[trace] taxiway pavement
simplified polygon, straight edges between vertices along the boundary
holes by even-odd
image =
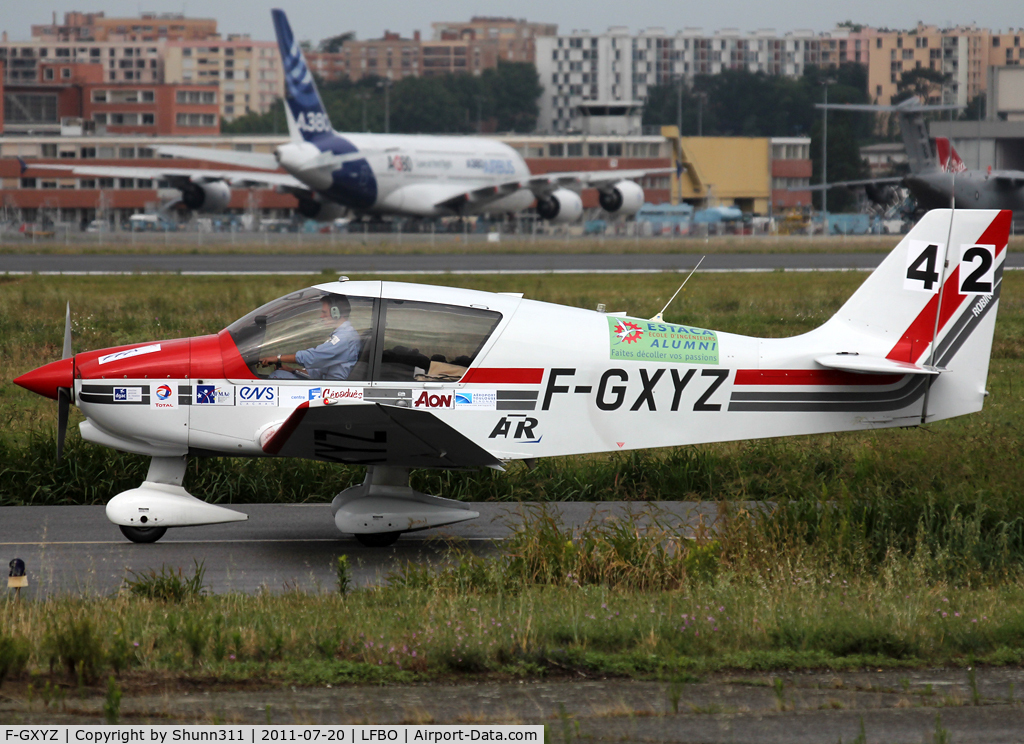
[[[409,561],[417,563],[443,561],[452,546],[462,546],[481,554],[495,552],[528,510],[542,507],[523,503],[476,503],[472,508],[482,514],[478,519],[456,525],[403,535],[395,545],[387,548],[368,548],[336,529],[329,504],[254,504],[229,506],[250,516],[247,522],[172,529],[155,544],[132,544],[106,519],[104,506],[25,506],[0,508],[0,566],[17,557],[25,561],[30,582],[26,597],[43,597],[58,594],[108,594],[116,592],[129,572],[179,566],[191,576],[194,560],[204,563],[206,585],[215,593],[234,591],[332,590],[336,582],[336,558],[348,554],[356,583],[363,585],[383,582],[391,571]],[[712,502],[599,503],[561,502],[543,506],[568,527],[631,513],[641,520],[656,518],[661,525],[686,531],[701,523],[713,527],[720,507]]]
[[[0,273],[156,273],[247,274],[318,273],[324,271],[355,274],[368,273],[589,273],[599,272],[637,273],[691,270],[701,258],[700,254],[439,254],[420,253],[364,255],[320,254],[14,254],[0,255]],[[871,270],[885,257],[883,253],[725,253],[707,255],[700,271],[851,270]],[[1024,267],[1024,256],[1009,254],[1006,266]]]

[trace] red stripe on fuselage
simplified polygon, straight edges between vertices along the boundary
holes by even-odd
[[[935,322],[940,293],[935,293],[887,355],[888,359],[915,363],[931,342],[936,329]],[[967,296],[959,293],[959,264],[948,276],[942,290],[942,306],[939,315],[938,329],[940,333]],[[983,245],[996,245],[996,257],[1005,249],[1008,238],[1012,211],[1002,209],[975,243]]]
[[[461,382],[466,383],[493,384],[540,384],[543,380],[544,368],[471,368],[462,379]]]
[[[797,385],[818,386],[869,385],[890,385],[902,379],[903,375],[883,375],[855,373],[838,370],[812,370],[790,369],[766,370],[745,370],[741,369],[736,372],[734,385]]]

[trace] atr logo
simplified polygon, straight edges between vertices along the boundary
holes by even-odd
[[[643,336],[643,331],[639,325],[626,321],[621,321],[616,323],[614,330],[615,335],[619,341],[629,344],[639,341]]]
[[[414,408],[436,408],[448,409],[453,407],[453,394],[434,394],[424,391],[419,396],[414,402]]]
[[[532,443],[539,443],[543,436],[536,436],[534,431],[538,424],[538,420],[523,414],[511,414],[501,418],[487,438],[495,439],[500,437],[506,439],[511,438],[521,444]]]
[[[395,155],[391,156],[388,156],[388,171],[405,172],[411,172],[413,169],[413,162],[411,157],[403,155]]]
[[[113,401],[116,403],[135,403],[142,402],[142,387],[113,387]]]
[[[240,406],[278,406],[278,401],[277,389],[275,386],[259,385],[245,385],[237,388],[237,404]]]
[[[150,399],[151,408],[167,410],[178,408],[178,398],[175,388],[167,384],[162,384],[156,387]]]
[[[230,386],[221,386],[210,384],[197,385],[196,390],[194,403],[197,405],[221,405],[234,406],[234,389]]]

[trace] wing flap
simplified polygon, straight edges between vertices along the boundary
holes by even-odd
[[[388,465],[417,468],[501,467],[498,459],[428,411],[424,411],[374,404],[328,405],[306,403],[298,407],[263,446],[266,454],[360,465]]]

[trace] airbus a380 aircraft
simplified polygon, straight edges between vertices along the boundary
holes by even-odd
[[[15,384],[59,401],[58,453],[73,401],[86,417],[80,428],[84,440],[152,458],[142,486],[113,496],[106,508],[107,517],[135,542],[153,542],[173,527],[245,520],[245,514],[199,500],[182,487],[189,456],[292,457],[368,466],[364,483],[338,494],[332,505],[336,527],[370,545],[386,545],[405,532],[476,518],[468,505],[411,490],[410,468],[501,468],[506,461],[789,435],[911,426],[978,411],[983,403],[1011,217],[1010,211],[930,211],[831,319],[813,331],[790,338],[760,339],[668,322],[531,301],[515,295],[381,281],[331,282],[296,291],[258,308],[215,335],[143,343],[72,354],[69,309],[65,327],[64,358],[17,377]]]
[[[644,203],[644,189],[631,179],[673,172],[673,168],[551,173],[534,177],[519,152],[497,140],[481,137],[338,133],[333,129],[313,79],[283,11],[271,11],[284,67],[286,113],[291,141],[279,146],[273,155],[184,146],[166,146],[155,148],[162,154],[241,166],[259,171],[157,169],[96,166],[37,166],[47,170],[69,170],[78,175],[164,179],[183,191],[183,202],[190,208],[214,212],[225,208],[231,195],[227,184],[266,184],[291,193],[299,199],[299,213],[309,218],[328,221],[352,212],[358,215],[396,215],[429,218],[442,216],[515,213],[536,204],[539,216],[556,224],[579,220],[584,209],[578,189],[597,188],[601,207],[612,215],[634,215]],[[288,174],[271,173],[281,166]]]

